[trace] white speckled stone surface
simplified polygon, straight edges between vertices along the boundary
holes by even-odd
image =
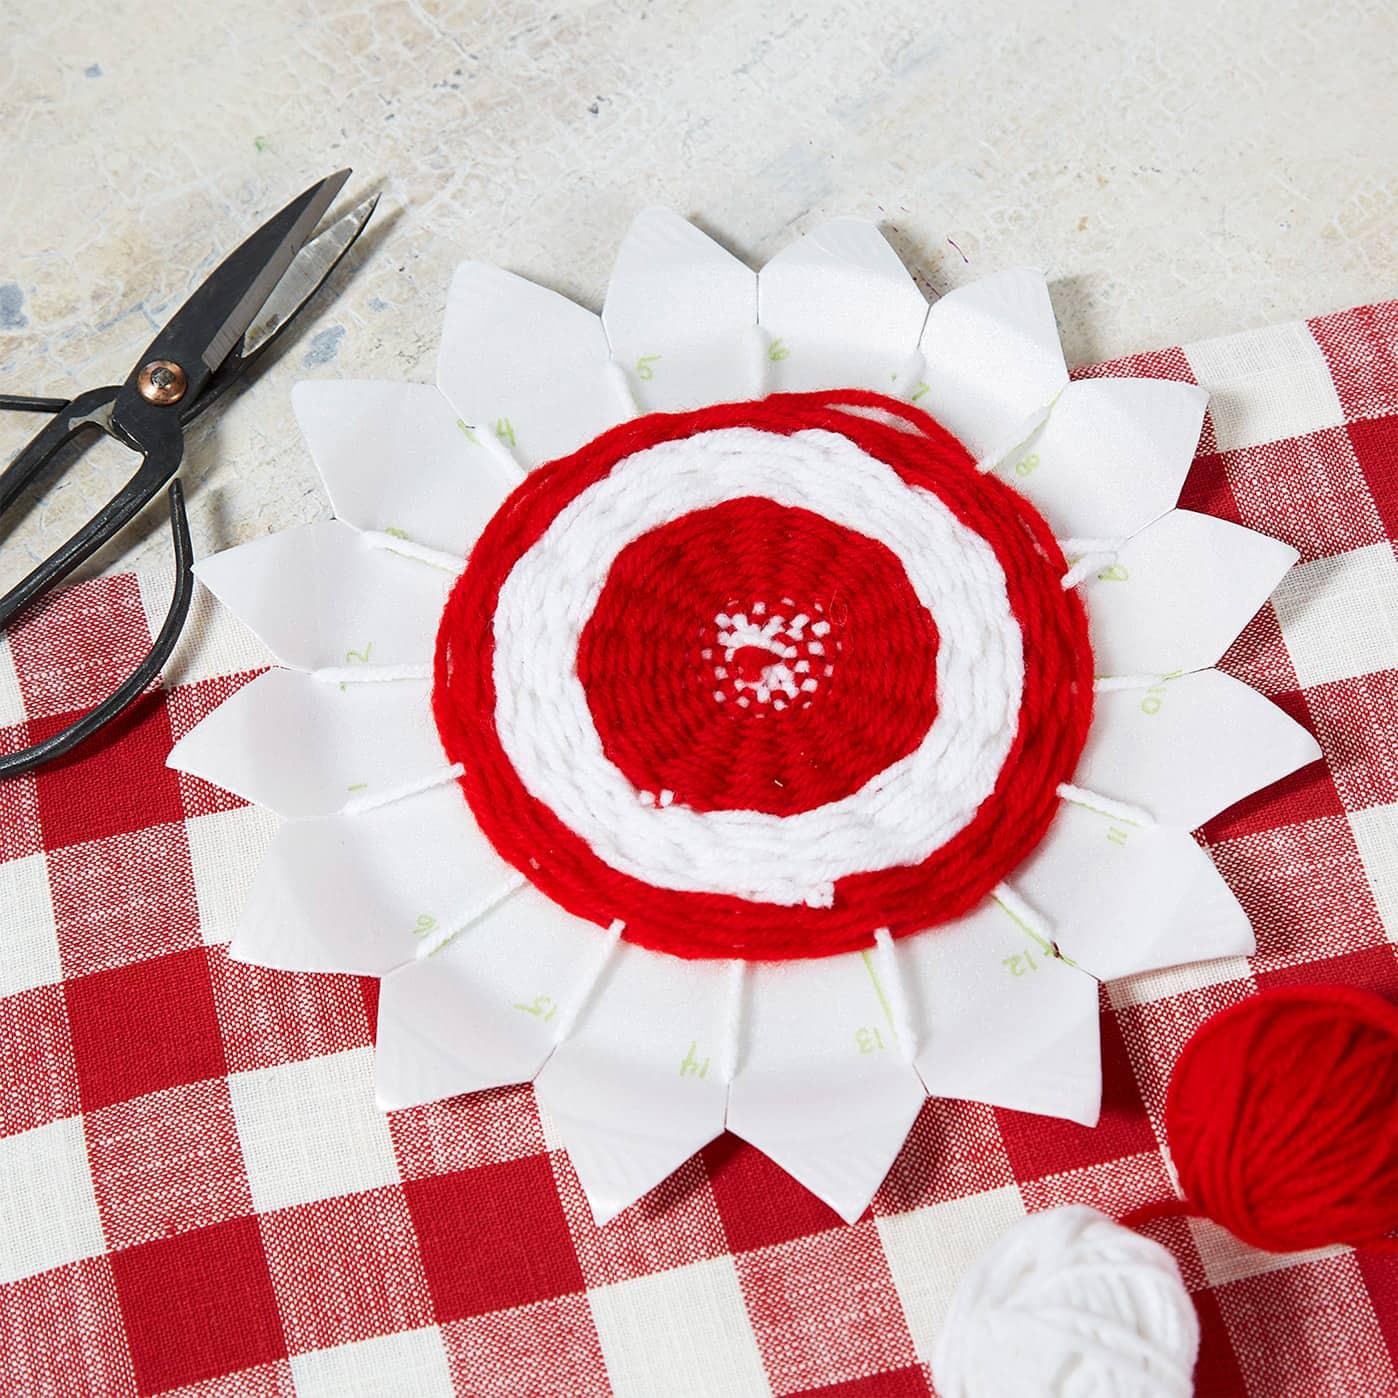
[[[371,232],[281,359],[191,437],[185,471],[200,554],[329,512],[288,407],[291,383],[305,375],[430,379],[450,270],[464,256],[493,260],[599,306],[612,257],[633,211],[651,202],[674,206],[756,263],[823,218],[844,212],[874,218],[928,287],[941,290],[1014,262],[1048,269],[1070,362],[1082,362],[1341,308],[1394,294],[1398,171],[1397,15],[1383,0],[1268,0],[1140,6],[1093,0],[1062,5],[756,0],[339,3],[279,0],[163,7],[133,0],[7,0],[0,53],[0,128],[6,135],[0,219],[0,386],[57,395],[122,377],[157,326],[232,245],[314,176],[354,165],[353,193],[384,192]],[[119,452],[89,452],[67,476],[0,529],[0,583],[9,584],[107,498],[124,474]],[[169,550],[158,504],[100,562],[156,566]],[[0,458],[18,448],[35,422],[0,416]]]

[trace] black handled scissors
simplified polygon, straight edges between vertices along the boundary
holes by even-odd
[[[46,412],[55,415],[0,475],[0,516],[66,444],[81,433],[104,432],[140,454],[142,461],[124,488],[81,529],[0,598],[0,629],[76,568],[137,515],[166,483],[176,564],[175,589],[167,616],[148,656],[120,687],[76,722],[44,741],[0,758],[0,778],[27,772],[65,753],[106,724],[142,693],[170,656],[186,620],[193,594],[193,554],[181,483],[174,478],[183,458],[185,427],[226,392],[244,370],[273,344],[323,283],[366,225],[378,199],[366,200],[316,236],[311,236],[351,173],[345,169],[318,181],[266,222],[222,262],[185,303],[143,353],[123,385],[90,389],[69,401],[0,394],[0,408]]]

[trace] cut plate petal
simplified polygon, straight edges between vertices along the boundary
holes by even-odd
[[[489,450],[459,418],[435,386],[392,382],[304,381],[292,388],[292,400],[297,419],[338,518],[366,531],[400,531],[415,543],[465,558],[484,526],[520,478],[496,452]]]
[[[897,1154],[927,1092],[904,1051],[902,1039],[913,1027],[893,1023],[897,994],[883,985],[873,953],[855,953],[803,962],[756,963],[748,968],[745,1024],[727,1111],[727,1128],[760,1149],[849,1222],[861,1215]]]
[[[658,1184],[701,1147],[723,1131],[727,1084],[723,1078],[722,1039],[727,1010],[727,963],[680,960],[621,943],[580,1018],[536,1078],[536,1093],[558,1128],[600,1226]]]
[[[487,911],[440,950],[387,975],[381,985],[376,1052],[376,1086],[379,1103],[386,1111],[413,1106],[446,1096],[530,1081],[556,1045],[558,1026],[588,991],[607,943],[604,930],[569,915],[528,884]]]
[[[1031,500],[1060,538],[1125,539],[1174,507],[1194,457],[1208,396],[1198,385],[1168,380],[1125,378],[1077,381],[1064,388],[1040,431],[1001,465],[1000,472]]]
[[[1116,564],[1090,576],[1082,585],[1098,675],[1110,676],[1181,673],[1213,667],[1298,558],[1297,551],[1289,545],[1214,517],[1175,509],[1140,532],[1119,551]]]
[[[1017,268],[994,274],[941,296],[930,308],[921,337],[924,382],[909,396],[957,437],[978,460],[1022,442],[1069,380],[1045,278],[1037,269]]]
[[[669,210],[652,208],[638,214],[620,247],[601,316],[614,358],[626,374],[642,411],[678,411],[760,395],[763,381],[757,356],[757,274],[686,220]]]
[[[1185,831],[1165,826],[1137,827],[1079,806],[1065,805],[1036,851],[1012,876],[1013,889],[1051,924],[1059,948],[1066,957],[1102,980],[1199,959],[1188,929],[1179,928],[1180,917],[1196,883],[1208,885],[1219,880],[1211,859]],[[1210,949],[1210,956],[1243,952],[1241,945],[1224,944]],[[1243,917],[1237,931],[1248,926]]]
[[[568,454],[629,414],[620,389],[609,368],[610,353],[599,317],[556,293],[487,264],[471,262],[458,267],[449,292],[445,327],[438,363],[438,385],[459,416],[479,434],[493,433],[525,468]]]
[[[380,975],[413,959],[422,947],[455,928],[468,926],[519,885],[522,877],[500,859],[477,828],[454,782],[450,782],[374,810],[284,824],[260,866],[230,952],[235,958],[280,969]]]
[[[873,223],[856,218],[842,218],[823,224],[783,250],[763,267],[758,277],[758,313],[767,341],[767,381],[769,390],[780,392],[855,387],[897,394],[914,357],[927,311],[926,301],[899,258]]]
[[[334,814],[349,805],[422,780],[448,765],[432,720],[428,681],[346,685],[325,682],[298,671],[271,669],[243,686],[173,746],[166,765],[202,778],[291,820]]]
[[[1073,1120],[1087,1126],[1096,1125],[1101,1105],[1100,1026],[1097,981],[1047,952],[999,906],[991,901],[963,919],[899,940],[895,948],[905,968],[913,1014],[920,1026],[917,1067],[929,1093]]]
[[[1212,860],[1201,863],[1180,904],[1166,938],[1168,949],[1158,968],[1228,957],[1252,956],[1256,950],[1255,933],[1248,917]]]
[[[286,530],[205,558],[195,565],[196,576],[236,615],[253,630],[283,664],[303,670],[357,666],[431,665],[437,627],[453,578],[447,572],[370,545],[358,530],[333,519]]]
[[[1188,829],[1196,828],[1233,804],[1322,756],[1315,739],[1279,707],[1241,682],[1216,670],[1204,670],[1161,681],[1151,688],[1109,691],[1096,696],[1092,726],[1074,779],[1075,785],[1148,810],[1158,822]]]

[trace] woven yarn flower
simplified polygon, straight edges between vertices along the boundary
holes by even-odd
[[[301,383],[294,406],[338,516],[205,559],[198,575],[279,659],[179,742],[171,761],[285,817],[254,883],[231,953],[261,965],[381,976],[376,1075],[385,1109],[532,1079],[602,1222],[630,1204],[726,1127],[759,1147],[849,1219],[864,1210],[928,1092],[1094,1123],[1100,1106],[1097,980],[1254,949],[1249,924],[1190,829],[1319,755],[1312,739],[1265,699],[1213,667],[1296,558],[1291,547],[1176,505],[1203,421],[1204,393],[1187,383],[1126,377],[1069,381],[1043,276],[1023,269],[990,276],[928,303],[874,225],[846,218],[816,228],[755,273],[675,214],[641,213],[624,241],[601,317],[520,278],[479,263],[460,267],[450,291],[436,384]]]

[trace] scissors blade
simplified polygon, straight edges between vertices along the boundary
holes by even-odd
[[[137,380],[143,366],[153,361],[168,361],[180,366],[187,378],[186,397],[197,398],[213,370],[218,367],[241,339],[346,181],[351,171],[345,169],[313,184],[249,236],[190,297],[143,354],[125,384],[115,412],[118,422],[137,393]]]
[[[244,243],[243,249],[262,239],[263,256],[261,269],[253,275],[242,295],[211,339],[202,356],[209,370],[215,369],[239,341],[337,196],[350,174],[348,168],[329,176],[303,193]]]
[[[376,195],[359,204],[304,245],[296,254],[285,273],[270,293],[244,334],[241,355],[245,362],[258,355],[296,315],[322,284],[362,232],[378,203]]]

